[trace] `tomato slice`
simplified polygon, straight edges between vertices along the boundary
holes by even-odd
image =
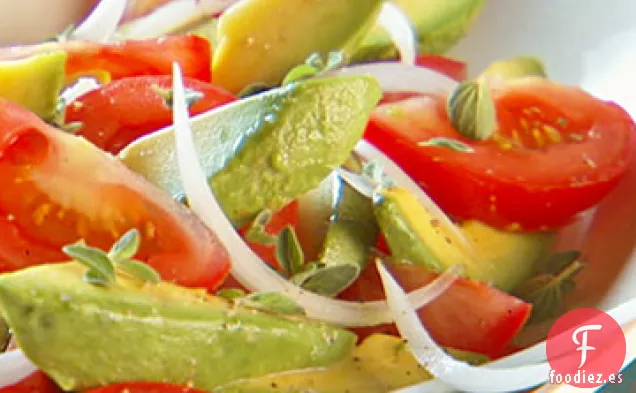
[[[0,389],[0,393],[61,393],[63,392],[47,375],[40,371],[37,371],[15,385],[8,386]]]
[[[499,228],[533,230],[559,227],[567,223],[578,213],[595,205],[616,185],[626,172],[635,150],[636,126],[628,114],[615,104],[601,101],[579,89],[536,78],[525,78],[491,90],[498,116],[498,129],[488,141],[476,142],[462,137],[452,126],[445,112],[446,97],[422,96],[380,106],[373,115],[365,137],[397,162],[448,213],[462,219],[477,219]],[[444,147],[418,145],[435,137],[457,139],[473,149],[471,154]]]
[[[130,76],[147,75],[172,75],[172,62],[179,62],[184,76],[209,82],[211,78],[211,51],[209,41],[202,37],[194,35],[182,35],[180,36],[168,36],[157,39],[131,40],[106,44],[84,41],[70,41],[0,49],[0,58],[5,60],[22,58],[44,52],[62,49],[68,54],[66,66],[67,80],[72,81],[83,75],[106,76],[107,81],[119,79]]]
[[[66,108],[66,122],[81,122],[81,127],[77,134],[83,136],[97,146],[112,153],[116,154],[133,141],[142,136],[172,124],[172,111],[163,98],[155,89],[172,89],[172,76],[140,76],[120,79],[107,84],[80,97]],[[235,100],[234,96],[219,87],[187,77],[184,81],[186,88],[194,90],[204,95],[190,109],[191,114],[198,114]]]
[[[200,390],[189,387],[164,383],[142,382],[132,382],[130,383],[126,383],[111,385],[90,390],[84,393],[161,393],[206,393]]]
[[[495,358],[502,354],[529,318],[532,306],[524,301],[500,291],[482,282],[466,279],[458,279],[444,294],[417,312],[435,341],[442,346],[483,354]],[[339,296],[345,299],[368,301],[385,299],[382,285],[375,265],[370,264],[357,281]],[[421,265],[394,264],[388,267],[404,290],[411,291],[424,286],[434,280],[438,276]],[[355,329],[361,338],[374,333],[385,333],[399,335],[394,325],[381,325],[375,327]]]
[[[9,236],[0,243],[0,272],[10,271],[34,264],[48,263],[68,260],[61,252],[61,247],[83,238],[90,245],[105,249],[132,227],[138,228],[142,237],[141,247],[137,257],[146,261],[158,271],[164,279],[193,287],[216,288],[228,274],[230,266],[228,254],[216,238],[190,210],[176,202],[106,153],[102,152],[84,139],[53,128],[25,109],[0,99],[0,183],[5,187],[0,197],[0,234]]]

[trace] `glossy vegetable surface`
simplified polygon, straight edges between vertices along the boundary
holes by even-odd
[[[497,290],[484,283],[465,279],[458,279],[447,292],[419,311],[420,318],[439,345],[496,357],[503,353],[513,338],[522,328],[530,315],[531,305],[505,293]],[[354,300],[375,300],[384,299],[384,294],[376,268],[370,265],[358,280],[342,294],[343,298]],[[389,269],[406,291],[422,287],[433,280],[437,275],[428,271],[424,265],[391,264]],[[388,332],[397,335],[396,327],[389,325],[356,330],[363,336],[375,332]]]
[[[116,154],[131,142],[146,134],[159,130],[172,124],[172,111],[161,91],[169,95],[173,79],[169,76],[139,76],[120,79],[107,84],[80,97],[66,108],[66,122],[80,122],[80,128],[77,133],[90,141],[97,146],[112,153]],[[191,90],[193,95],[201,94],[190,108],[192,115],[197,114],[227,103],[234,101],[234,97],[222,89],[210,84],[193,79],[185,79],[185,86]]]
[[[0,183],[8,186],[0,195],[0,231],[3,241],[0,245],[0,272],[12,271],[32,265],[66,260],[60,248],[83,238],[90,245],[107,250],[115,240],[133,226],[139,230],[143,239],[138,258],[146,261],[160,272],[163,278],[188,286],[217,287],[229,272],[229,261],[225,251],[215,238],[191,212],[165,195],[121,164],[83,139],[52,128],[28,111],[6,101],[0,101]]]
[[[381,106],[374,112],[366,137],[404,168],[440,205],[447,213],[463,219],[477,219],[499,228],[528,230],[558,227],[567,223],[578,213],[598,203],[622,178],[635,151],[636,127],[626,112],[614,104],[600,101],[579,89],[536,78],[526,78],[494,87],[491,91],[497,110],[498,128],[489,140],[477,142],[464,137],[452,126],[445,111],[446,97],[424,96]],[[433,138],[445,138],[461,142],[470,152],[437,145],[422,146]]]

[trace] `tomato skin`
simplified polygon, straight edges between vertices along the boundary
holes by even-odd
[[[29,111],[5,100],[0,100],[0,183],[6,186],[0,196],[0,230],[21,242],[0,243],[0,272],[16,270],[31,265],[64,261],[69,259],[60,251],[62,247],[83,238],[89,245],[107,250],[112,243],[132,227],[139,229],[141,236],[141,246],[137,258],[144,260],[156,269],[164,279],[186,286],[214,289],[223,281],[229,272],[230,265],[228,255],[213,233],[187,208],[179,204],[108,154],[101,151],[84,139],[50,127]]]
[[[81,127],[77,133],[104,150],[116,154],[133,141],[142,136],[172,124],[172,110],[166,103],[164,98],[153,88],[172,89],[172,76],[138,76],[125,78],[104,85],[81,96],[66,108],[66,122],[81,122]],[[184,82],[185,87],[202,93],[203,97],[191,106],[190,113],[195,115],[225,104],[234,101],[235,97],[226,91],[211,84],[185,77]]]
[[[125,383],[113,385],[92,389],[83,393],[159,393],[205,393],[204,391],[184,386],[181,386],[163,383],[145,382],[132,382],[128,383]]]
[[[464,138],[452,127],[445,110],[446,97],[421,96],[381,106],[373,114],[365,135],[367,139],[395,161],[449,214],[461,219],[476,219],[501,229],[537,230],[560,227],[571,221],[575,215],[595,205],[621,180],[634,156],[636,141],[636,127],[629,115],[615,104],[600,101],[578,89],[535,78],[527,78],[491,90],[497,109],[499,129],[489,141],[477,142]],[[448,148],[417,145],[434,137],[445,137],[459,140],[475,150],[471,153],[459,152]],[[549,134],[562,141],[548,143],[546,133],[540,139],[535,139],[532,133],[536,128],[543,134],[544,127],[559,134]],[[531,124],[524,134],[522,125]],[[530,114],[531,107],[538,111]]]
[[[181,35],[179,36],[168,36],[157,39],[131,40],[104,44],[86,41],[70,41],[0,49],[0,59],[6,60],[17,59],[55,50],[64,50],[67,54],[66,70],[67,80],[72,81],[83,75],[92,75],[102,72],[106,72],[110,81],[126,77],[142,75],[172,75],[172,63],[176,61],[180,64],[184,76],[207,82],[211,81],[211,52],[210,45],[207,39],[194,35]]]
[[[41,371],[37,371],[15,385],[8,386],[0,389],[0,393],[63,393],[63,391],[47,376]]]
[[[453,285],[443,294],[432,302],[418,311],[421,320],[437,343],[446,347],[483,354],[495,358],[502,354],[516,334],[522,329],[529,317],[532,308],[530,304],[496,289],[484,283],[467,279],[457,279]],[[339,296],[344,299],[361,301],[381,300],[385,299],[380,278],[375,265],[370,264],[357,281]],[[407,292],[425,286],[438,276],[421,265],[396,264],[387,266],[396,279]],[[354,329],[361,338],[374,333],[382,333],[399,335],[395,326],[387,324],[368,328]]]

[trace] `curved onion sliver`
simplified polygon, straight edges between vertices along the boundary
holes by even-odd
[[[174,98],[173,111],[178,166],[183,188],[192,208],[209,228],[214,231],[219,239],[228,251],[233,261],[232,274],[242,285],[253,291],[273,291],[285,293],[302,306],[310,317],[338,325],[349,326],[370,326],[393,321],[385,301],[365,302],[354,302],[331,299],[304,290],[281,277],[259,258],[241,238],[223,212],[211,190],[198,160],[189,124],[189,119],[186,107],[180,68],[175,63],[173,81]],[[408,299],[412,307],[419,308],[433,300],[450,286],[456,277],[456,269],[449,269],[430,284],[413,292]]]

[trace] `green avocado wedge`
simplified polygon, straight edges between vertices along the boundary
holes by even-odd
[[[370,114],[381,97],[382,91],[375,79],[365,76],[316,79],[294,83],[247,98],[194,117],[191,122],[198,155],[213,191],[226,214],[235,225],[242,226],[263,210],[276,211],[294,199],[318,186],[325,177],[348,158],[350,153],[362,136]],[[183,194],[176,159],[173,129],[169,127],[139,140],[128,146],[118,155],[124,164],[176,198]]]
[[[219,19],[216,37],[218,45],[214,52],[212,68],[215,83],[234,93],[238,93],[252,84],[263,84],[267,86],[277,86],[293,67],[304,62],[311,54],[318,53],[325,58],[328,53],[334,51],[343,51],[346,58],[358,46],[362,39],[373,25],[383,2],[382,0],[359,0],[353,1],[331,0],[305,0],[299,1],[277,0],[243,0],[227,10]]]
[[[104,287],[86,283],[82,278],[87,268],[75,262],[34,267],[0,276],[0,314],[12,328],[19,346],[30,359],[66,391],[80,391],[93,387],[129,381],[145,381],[166,382],[207,390],[239,379],[259,377],[279,372],[329,366],[345,358],[355,348],[356,334],[297,316],[282,315],[244,307],[198,291],[175,286],[168,283],[146,284],[119,274],[115,285]]]
[[[66,53],[62,51],[52,51],[21,59],[0,61],[0,97],[5,98],[30,110],[46,121],[54,120],[58,103],[58,97],[65,80]]]
[[[418,54],[443,54],[455,44],[464,36],[484,6],[485,0],[454,0],[450,1],[430,0],[394,0],[393,2],[404,12],[411,22],[416,32],[418,44]],[[352,62],[362,62],[391,59],[397,57],[397,51],[388,33],[378,25],[375,25],[367,35],[353,56]]]

